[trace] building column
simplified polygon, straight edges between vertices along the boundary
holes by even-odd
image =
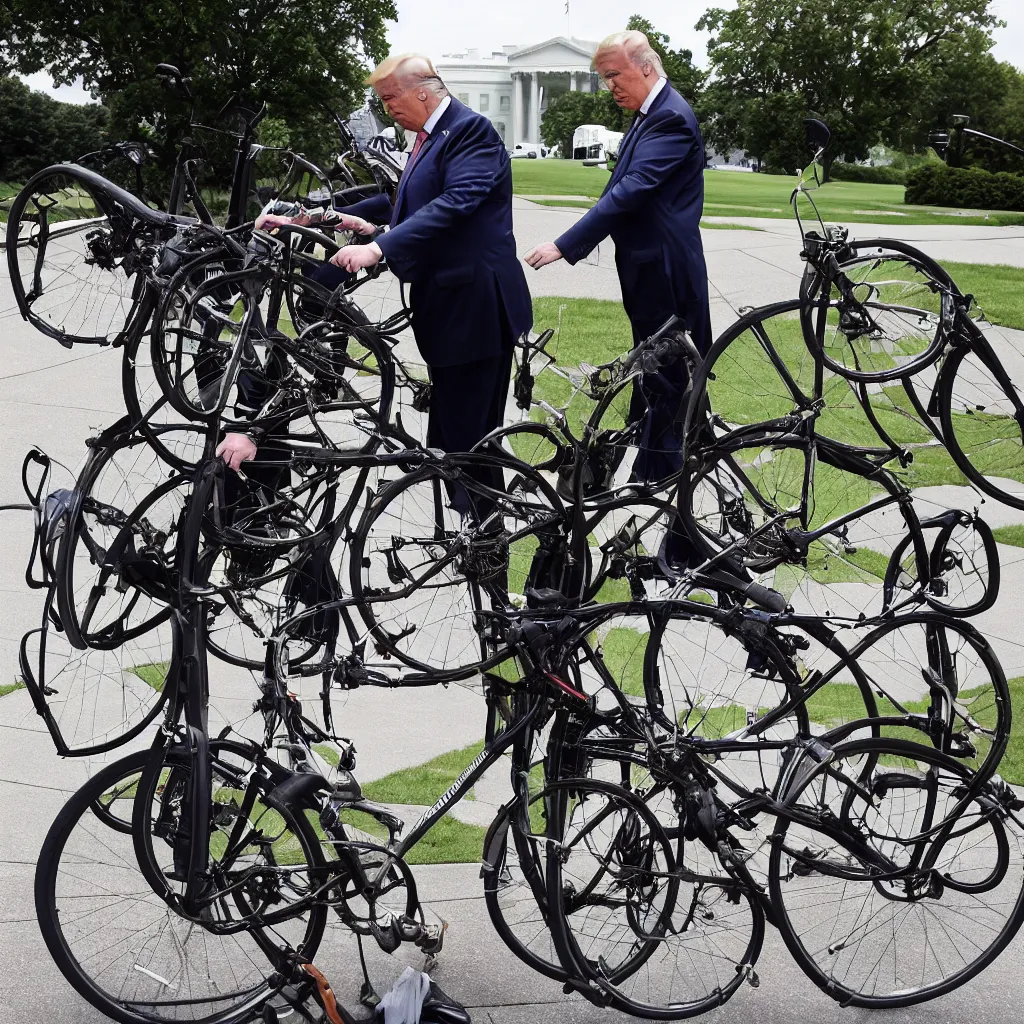
[[[592,81],[590,73],[581,73],[582,77],[582,91],[589,93],[592,91]]]
[[[525,124],[524,119],[524,96],[522,75],[516,72],[513,76],[513,127],[510,148],[514,149],[515,145],[524,141]]]
[[[575,72],[570,71],[569,74],[570,79],[569,88],[570,91],[573,92],[577,91],[577,78]]]
[[[530,89],[530,125],[528,142],[538,144],[540,140],[540,121],[539,72],[534,71],[530,73],[531,84]]]

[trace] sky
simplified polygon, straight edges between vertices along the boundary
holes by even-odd
[[[449,52],[476,47],[484,54],[508,44],[536,43],[553,36],[571,34],[579,38],[596,41],[621,28],[632,13],[646,17],[660,31],[668,34],[674,48],[690,48],[698,65],[705,65],[707,35],[693,28],[707,7],[735,8],[736,0],[570,0],[567,16],[565,0],[513,0],[499,3],[477,0],[396,0],[399,12],[398,23],[390,23],[388,36],[394,52],[420,51],[436,58]],[[1024,3],[1020,0],[993,0],[992,10],[1008,24],[995,32],[995,57],[1024,68]],[[31,86],[69,102],[90,102],[90,98],[80,85],[54,89],[46,72],[27,77]]]

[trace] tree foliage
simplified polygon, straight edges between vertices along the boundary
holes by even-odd
[[[992,45],[990,30],[998,21],[990,10],[992,0],[814,0],[741,0],[735,10],[709,9],[696,26],[713,33],[707,49],[715,78],[700,107],[709,144],[724,152],[738,147],[767,165],[792,171],[808,157],[799,123],[804,116],[821,117],[834,132],[830,158],[864,159],[874,143],[920,142],[924,123],[930,128],[936,108],[955,86],[957,68],[981,68],[987,77],[976,84],[982,96],[999,74],[985,58]]]
[[[49,164],[75,159],[102,146],[109,117],[108,109],[99,105],[78,105],[59,102],[43,93],[31,90],[25,83],[14,77],[0,77],[0,181],[20,182]]]
[[[279,0],[107,0],[70,3],[59,0],[7,0],[0,9],[0,65],[26,73],[48,69],[56,83],[70,83],[81,77],[88,88],[111,108],[111,134],[121,138],[145,138],[165,167],[171,165],[189,113],[185,103],[163,89],[154,72],[160,62],[173,63],[191,78],[200,116],[209,120],[233,94],[252,105],[267,101],[271,117],[287,123],[291,144],[315,160],[325,160],[338,144],[324,115],[324,104],[346,113],[360,101],[367,65],[386,56],[385,20],[398,16],[393,0],[305,0],[300,4]]]

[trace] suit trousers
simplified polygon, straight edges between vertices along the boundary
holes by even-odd
[[[645,374],[634,383],[629,419],[642,422],[639,451],[633,467],[633,475],[641,481],[652,482],[664,479],[682,468],[682,418],[685,414],[684,402],[689,376],[685,363],[681,359],[653,374]],[[635,320],[631,322],[634,347],[659,329],[665,320],[651,322]]]
[[[502,424],[510,381],[513,350],[511,331],[506,322],[502,325],[503,343],[500,355],[466,364],[443,367],[430,367],[431,390],[427,437],[427,446],[455,453],[470,451],[484,436]],[[474,501],[463,487],[454,487],[451,494],[452,505],[463,514],[474,512],[478,519],[486,518],[493,506],[491,502],[477,495]],[[483,485],[494,490],[504,490],[501,470],[480,468],[473,476]]]

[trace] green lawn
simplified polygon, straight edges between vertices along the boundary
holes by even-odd
[[[0,684],[0,698],[4,697],[11,693],[25,688],[25,683],[20,680],[10,684]]]
[[[162,691],[166,681],[169,664],[168,662],[146,664],[135,666],[127,670],[141,679],[152,688],[157,691]]]
[[[950,262],[942,264],[964,294],[973,294],[988,319],[998,325],[1024,330],[1024,269],[1005,265],[977,264]]]
[[[458,750],[447,752],[423,764],[394,772],[362,787],[365,798],[379,803],[429,806],[435,802],[453,783],[484,746],[481,741]],[[464,823],[448,815],[436,823],[427,835],[405,857],[408,864],[475,863],[480,861],[486,830],[478,826]],[[368,815],[347,811],[345,821],[381,841],[386,840],[386,835],[380,825]],[[316,751],[331,764],[337,764],[337,753],[328,745],[317,745]],[[464,799],[473,797],[471,792]]]
[[[958,211],[944,208],[908,206],[904,204],[904,187],[897,185],[881,185],[847,182],[830,182],[814,194],[824,220],[844,223],[873,222],[893,223],[895,231],[902,224],[987,224],[991,226],[1024,224],[1024,214],[993,211]],[[795,184],[794,176],[717,171],[706,171],[704,216],[791,218],[790,196]],[[548,160],[517,160],[512,162],[514,191],[521,196],[542,195],[598,198],[611,173],[603,168],[585,167],[578,161]]]
[[[1003,544],[1020,547],[1024,547],[1024,525],[1011,525],[993,529],[992,533],[996,541]]]

